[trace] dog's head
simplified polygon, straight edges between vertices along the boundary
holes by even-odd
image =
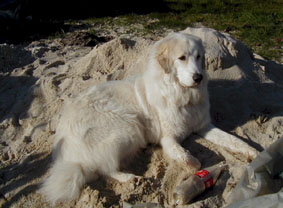
[[[204,65],[205,59],[204,54],[205,52],[202,43],[201,39],[195,36],[181,33],[173,33],[157,43],[155,50],[155,58],[159,64],[166,74],[170,74],[176,77],[180,85],[184,87],[195,88],[199,86],[206,81]]]

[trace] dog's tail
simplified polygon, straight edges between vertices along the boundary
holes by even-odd
[[[61,159],[57,160],[51,169],[51,175],[44,181],[42,186],[41,191],[53,205],[58,201],[74,199],[78,197],[80,193],[81,187],[85,184],[86,180],[82,167],[78,164],[70,162],[65,161]]]

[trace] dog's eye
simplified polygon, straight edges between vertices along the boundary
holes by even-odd
[[[183,56],[179,57],[179,60],[185,61],[186,60],[186,56]]]
[[[196,60],[199,60],[201,57],[199,54],[196,56]]]

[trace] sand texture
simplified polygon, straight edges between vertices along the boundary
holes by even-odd
[[[79,44],[72,44],[61,39],[36,41],[26,45],[0,45],[0,200],[0,207],[51,207],[38,191],[41,181],[48,176],[48,168],[51,162],[51,147],[62,104],[70,97],[79,93],[89,87],[110,80],[122,79],[143,72],[146,67],[146,57],[154,41],[143,37],[127,38],[117,37],[111,40],[99,41],[95,47],[83,46]],[[206,64],[207,72],[210,78],[209,87],[211,107],[211,116],[214,124],[218,127],[239,137],[260,151],[267,147],[283,135],[283,64],[269,61],[251,52],[245,45],[228,34],[223,33],[207,28],[187,28],[184,32],[198,36],[203,40],[206,50]],[[76,208],[89,207],[122,207],[123,202],[134,204],[146,202],[153,202],[158,203],[165,207],[173,207],[172,189],[192,173],[168,160],[163,154],[160,146],[150,146],[138,154],[134,163],[130,163],[125,170],[141,176],[138,180],[132,181],[122,184],[112,180],[100,179],[86,185],[82,191],[80,198],[74,201],[58,203],[55,207],[72,207]],[[225,207],[225,200],[232,190],[239,179],[244,168],[249,162],[241,155],[236,155],[193,134],[182,145],[201,161],[202,168],[224,163],[229,166],[221,175],[215,186],[193,200],[187,207]]]

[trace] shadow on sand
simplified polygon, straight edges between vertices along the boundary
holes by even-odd
[[[1,182],[1,186],[0,191],[1,195],[5,196],[5,194],[18,189],[20,190],[10,199],[5,202],[2,206],[4,208],[10,207],[21,198],[25,195],[35,192],[39,187],[39,183],[33,181],[40,178],[41,176],[45,174],[50,164],[51,160],[51,156],[44,153],[40,153],[28,156],[23,162],[14,164],[1,169],[0,172]]]

